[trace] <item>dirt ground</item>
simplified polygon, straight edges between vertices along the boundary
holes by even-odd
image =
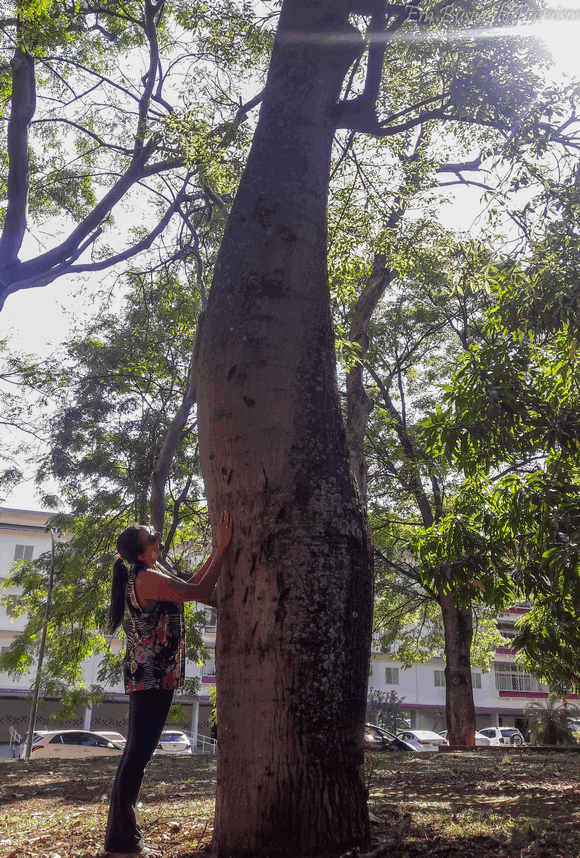
[[[534,753],[512,749],[488,749],[476,753],[386,754],[367,755],[366,772],[374,847],[385,844],[383,855],[408,858],[580,858],[580,754],[568,753]],[[111,786],[117,761],[100,757],[92,760],[0,761],[0,858],[103,858],[102,845]],[[201,852],[207,857],[213,829],[215,758],[155,757],[149,766],[140,799],[139,816],[147,843],[163,848],[164,858],[193,858]],[[399,843],[395,832],[406,821]]]

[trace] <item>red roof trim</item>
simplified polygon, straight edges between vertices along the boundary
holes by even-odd
[[[523,698],[538,698],[547,699],[550,695],[546,692],[539,692],[517,691],[507,691],[499,690],[498,694],[500,698],[504,697]]]

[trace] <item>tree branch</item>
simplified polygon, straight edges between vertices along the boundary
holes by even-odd
[[[10,64],[12,68],[12,102],[7,135],[8,172],[7,195],[8,199],[3,232],[0,241],[0,258],[4,267],[11,268],[16,263],[26,229],[26,220],[29,185],[29,150],[28,137],[29,129],[36,107],[36,90],[34,57],[19,46],[15,51]]]
[[[366,392],[363,381],[363,367],[369,345],[368,327],[373,314],[388,285],[399,275],[396,270],[386,269],[384,256],[377,254],[374,260],[373,269],[368,281],[357,301],[349,333],[350,343],[358,347],[356,363],[348,371],[346,380],[347,402],[346,436],[352,470],[356,478],[362,498],[366,503],[367,487],[367,474],[368,468],[364,451],[364,440],[370,414],[374,404]]]
[[[366,39],[368,47],[367,71],[363,92],[357,97],[339,102],[332,111],[336,128],[346,128],[362,131],[362,125],[371,128],[379,126],[376,108],[381,82],[385,51],[391,36],[410,18],[415,17],[416,7],[410,5],[400,5],[388,4],[381,0],[354,0],[351,10],[353,13],[371,17]],[[389,18],[393,19],[388,28],[386,25]],[[356,126],[349,123],[356,122]]]
[[[164,443],[152,475],[150,503],[151,519],[152,524],[158,531],[163,532],[165,512],[165,488],[173,459],[191,410],[196,401],[197,387],[197,362],[204,319],[203,312],[198,319],[193,350],[189,368],[187,386],[182,402],[170,424]]]
[[[407,489],[412,492],[422,516],[425,528],[433,525],[434,518],[429,501],[424,489],[420,476],[416,453],[412,443],[405,430],[400,415],[395,406],[387,389],[379,376],[370,366],[367,370],[379,388],[386,408],[393,420],[394,427],[406,461],[410,469],[410,474],[407,480]],[[404,484],[402,474],[398,476],[402,484]]]
[[[70,126],[91,138],[97,143],[99,147],[105,148],[110,151],[115,151],[121,154],[131,157],[134,151],[117,145],[107,143],[93,131],[73,121],[63,117],[47,117],[40,119],[34,120],[31,124],[35,125],[61,123]]]
[[[149,67],[142,79],[144,87],[139,103],[139,118],[135,138],[135,153],[140,152],[145,145],[145,139],[147,132],[147,118],[160,61],[155,18],[163,6],[163,0],[156,5],[150,0],[145,0],[145,20],[143,25],[149,45]]]
[[[73,245],[74,253],[55,260],[52,266],[45,266],[36,274],[32,274],[26,279],[19,280],[17,286],[18,290],[48,285],[60,276],[67,274],[74,274],[101,271],[121,262],[124,262],[141,252],[150,248],[153,242],[164,230],[172,217],[178,210],[186,195],[185,190],[185,182],[181,193],[177,195],[175,201],[167,210],[154,229],[150,231],[146,237],[126,250],[100,261],[75,265],[74,263],[90,245],[94,243],[103,230],[100,226],[93,231],[80,246]],[[37,263],[38,259],[21,265],[22,272],[29,266],[33,268]],[[10,294],[14,289],[6,291],[6,295]]]
[[[265,88],[243,105],[241,103],[234,120],[235,125],[241,125],[246,119],[250,111],[260,103],[261,103],[265,93]]]

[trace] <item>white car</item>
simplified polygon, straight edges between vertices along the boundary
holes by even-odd
[[[115,731],[96,731],[99,735],[108,740],[122,747],[124,747],[127,741],[125,737],[121,734]]]
[[[182,754],[191,755],[192,751],[190,739],[184,732],[172,729],[167,729],[162,732],[158,746],[153,754]]]
[[[419,751],[438,751],[440,746],[449,745],[448,741],[439,734],[429,730],[413,730],[400,731],[397,735],[398,738],[410,743]]]
[[[119,745],[94,732],[79,730],[59,730],[57,731],[39,731],[34,733],[31,749],[30,759],[35,759],[47,757],[76,758],[81,758],[97,756],[120,756],[124,749]],[[20,747],[20,759],[25,757],[26,741]]]
[[[492,745],[516,745],[520,746],[526,744],[523,736],[517,728],[513,727],[487,727],[480,730],[482,734],[490,739]]]
[[[475,734],[475,746],[486,746],[491,744],[491,739],[484,735],[480,732],[476,731]],[[448,741],[448,731],[446,730],[440,732],[440,735]]]

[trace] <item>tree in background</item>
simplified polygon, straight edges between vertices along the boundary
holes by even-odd
[[[530,206],[528,253],[496,263],[487,273],[497,304],[487,318],[488,342],[471,349],[460,362],[442,405],[426,424],[433,450],[438,450],[466,476],[451,512],[435,531],[417,535],[426,566],[439,581],[448,574],[455,559],[455,573],[465,588],[474,573],[456,563],[459,550],[469,550],[480,559],[481,573],[474,577],[487,595],[499,582],[535,605],[520,623],[514,644],[528,669],[560,692],[577,687],[579,674],[577,626],[578,584],[578,416],[580,412],[576,350],[578,331],[577,267],[577,164],[557,163],[560,181],[547,172],[540,196],[546,217],[540,228],[534,230],[535,207]]]
[[[377,584],[379,594],[374,627],[404,603],[395,593],[403,591],[405,602],[437,605],[441,613],[428,610],[430,623],[437,622],[436,638],[417,639],[426,633],[426,616],[415,625],[413,615],[400,616],[395,626],[391,625],[391,646],[406,665],[428,651],[446,654],[446,712],[448,729],[458,744],[473,744],[475,728],[475,713],[471,683],[471,651],[474,628],[472,604],[459,601],[451,588],[424,586],[420,561],[413,555],[411,534],[419,526],[431,526],[443,517],[448,493],[453,492],[454,475],[438,467],[421,442],[418,428],[422,418],[439,396],[439,385],[450,375],[458,354],[481,336],[481,321],[487,297],[473,283],[478,266],[488,257],[489,251],[420,221],[406,232],[400,230],[391,237],[398,243],[400,264],[389,266],[390,280],[368,326],[368,346],[364,354],[364,367],[351,369],[349,376],[357,371],[365,373],[364,392],[375,404],[368,421],[366,455],[369,466],[369,491],[377,554]],[[358,307],[366,297],[363,290],[354,310],[351,334],[358,326]],[[483,664],[489,664],[489,652],[483,656]]]
[[[404,697],[400,697],[395,691],[385,692],[371,687],[367,698],[366,721],[381,727],[395,734],[402,728],[408,725],[401,711],[401,707],[405,699]]]
[[[377,599],[375,610],[375,635],[393,656],[401,659],[406,666],[418,660],[445,652],[447,673],[446,692],[447,722],[457,744],[474,743],[475,713],[471,683],[471,656],[474,628],[478,628],[477,661],[485,670],[501,637],[494,629],[494,612],[479,604],[474,627],[472,602],[478,602],[476,589],[468,603],[455,598],[452,589],[424,586],[420,560],[413,555],[411,534],[419,526],[436,522],[444,513],[447,495],[454,492],[456,476],[428,455],[420,437],[420,421],[440,397],[440,385],[451,377],[458,355],[483,336],[484,312],[490,302],[483,285],[483,271],[492,257],[492,247],[438,227],[433,199],[440,174],[446,172],[450,161],[438,164],[428,159],[430,138],[438,134],[424,130],[410,156],[398,158],[403,180],[387,202],[377,199],[377,171],[364,148],[343,157],[343,165],[352,158],[353,166],[346,188],[331,211],[331,275],[346,367],[347,441],[362,495],[368,495],[375,548]],[[377,222],[372,233],[359,198],[365,199],[364,210],[373,206]],[[366,261],[375,249],[372,271]]]
[[[574,718],[578,718],[578,710],[569,708],[558,697],[550,696],[545,703],[532,703],[525,713],[528,720],[529,738],[530,742],[535,745],[573,745],[579,743],[574,733],[572,722]]]
[[[174,412],[187,386],[199,299],[172,276],[156,279],[133,272],[122,311],[103,309],[87,330],[69,341],[59,362],[54,362],[49,370],[34,365],[20,368],[50,402],[54,410],[44,430],[49,439],[49,451],[38,470],[39,483],[50,477],[60,488],[60,497],[45,496],[44,504],[66,503],[71,512],[57,515],[50,523],[71,538],[57,545],[53,601],[43,678],[43,691],[63,695],[63,714],[87,699],[103,693],[103,685],[119,679],[120,659],[112,655],[104,631],[117,534],[132,521],[148,521],[150,481]],[[193,417],[183,428],[164,490],[170,515],[166,542],[177,570],[187,573],[207,550],[207,523],[198,460],[196,426]],[[43,618],[49,556],[15,566],[9,582],[24,589],[19,612],[27,614],[27,626],[2,659],[4,669],[23,674],[33,662]],[[203,654],[201,628],[205,619],[188,606],[188,656],[197,661]],[[82,662],[96,651],[104,656],[99,687],[83,689]]]

